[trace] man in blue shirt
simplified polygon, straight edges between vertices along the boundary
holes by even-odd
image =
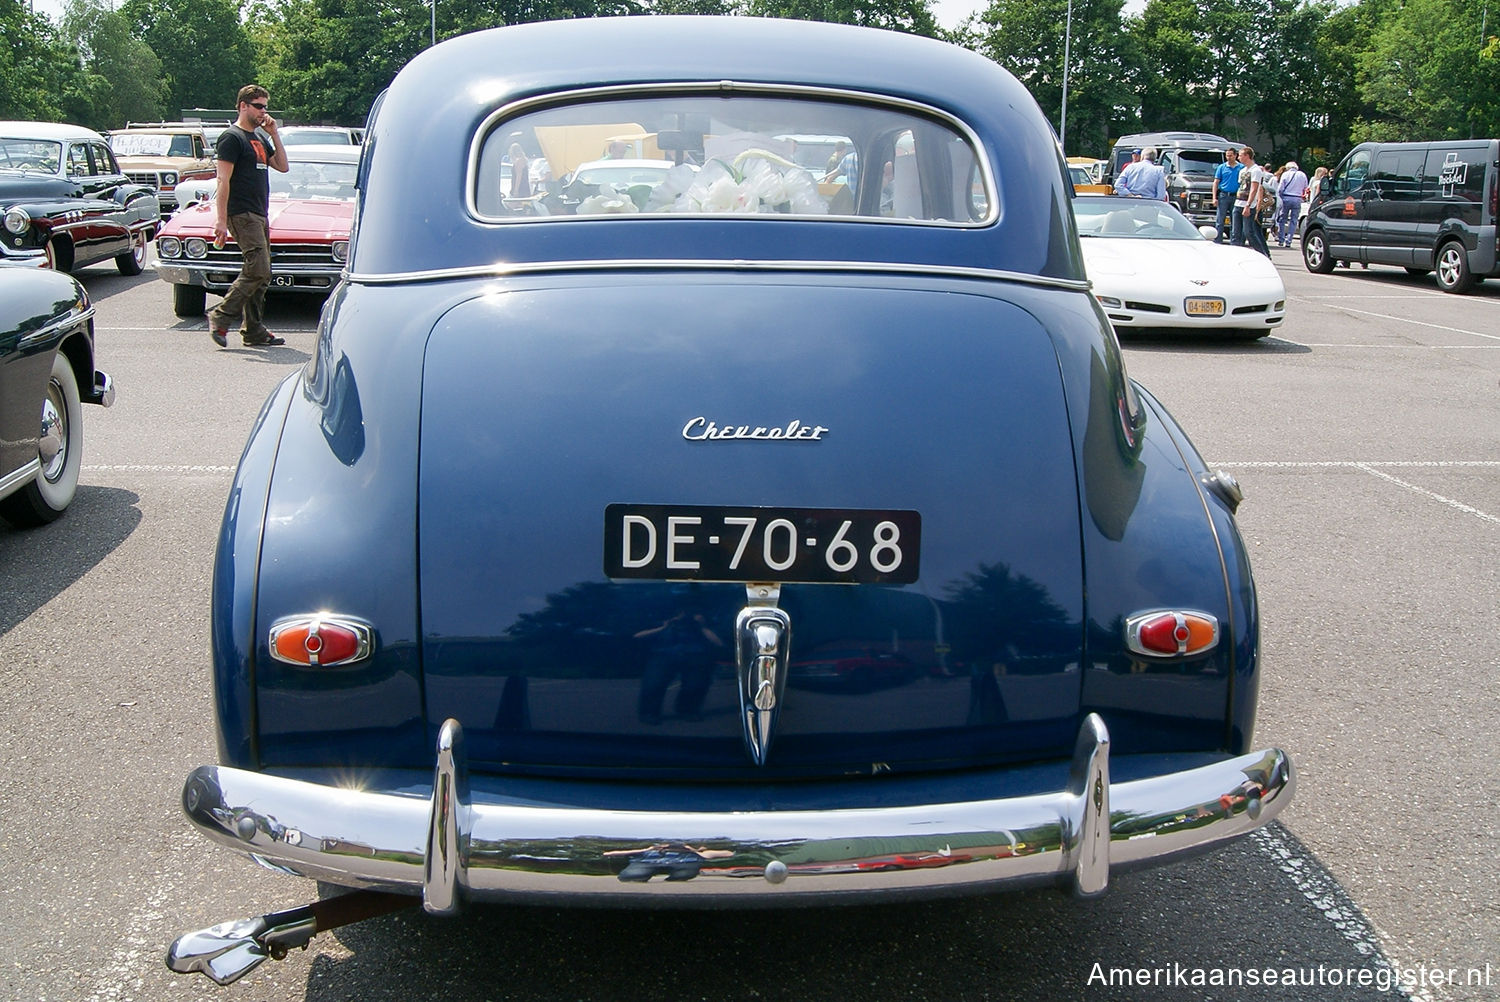
[[[1155,148],[1147,147],[1142,150],[1141,160],[1126,167],[1116,180],[1114,186],[1114,194],[1165,200],[1167,196],[1165,171],[1154,162],[1156,153]]]
[[[1214,193],[1211,200],[1216,209],[1215,243],[1224,243],[1229,239],[1230,231],[1226,223],[1230,220],[1239,186],[1239,177],[1242,166],[1238,161],[1238,149],[1231,147],[1225,150],[1225,162],[1216,168],[1214,176]]]

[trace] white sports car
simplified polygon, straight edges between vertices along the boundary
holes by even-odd
[[[1286,296],[1283,283],[1271,260],[1253,249],[1215,244],[1168,202],[1129,197],[1085,196],[1072,201],[1086,268],[1097,299],[1117,331],[1132,328],[1175,328],[1217,330],[1249,338],[1263,337],[1283,322]]]

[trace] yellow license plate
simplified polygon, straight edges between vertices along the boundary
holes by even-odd
[[[1219,317],[1223,316],[1225,312],[1225,301],[1220,298],[1187,298],[1185,302],[1185,311],[1188,316]]]

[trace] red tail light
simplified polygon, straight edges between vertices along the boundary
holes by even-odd
[[[352,663],[367,658],[373,650],[373,631],[368,624],[347,617],[324,614],[279,619],[270,630],[269,643],[272,656],[282,662],[305,666],[329,667]]]
[[[1128,619],[1125,626],[1127,647],[1134,653],[1159,658],[1179,658],[1199,655],[1215,647],[1219,638],[1219,626],[1216,618],[1205,613],[1162,610],[1139,614]]]

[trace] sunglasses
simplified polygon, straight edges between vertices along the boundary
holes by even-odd
[[[247,102],[250,106],[263,111],[268,109],[268,103]]]

